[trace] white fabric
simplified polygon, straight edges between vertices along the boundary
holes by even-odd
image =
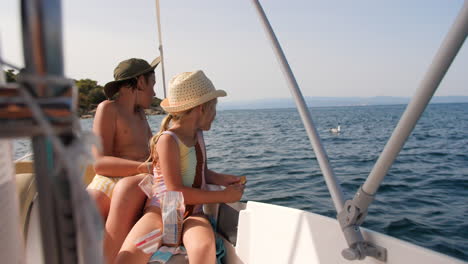
[[[12,142],[9,140],[0,140],[0,214],[2,218],[0,226],[0,255],[4,261],[8,261],[10,263],[25,263],[24,252],[23,253],[24,247],[20,229],[19,204],[17,193],[16,194],[14,171],[12,155]]]

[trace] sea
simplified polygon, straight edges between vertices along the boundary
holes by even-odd
[[[468,103],[453,104],[430,104],[421,118],[381,185],[369,210],[363,226],[370,229],[464,260],[468,262]],[[295,208],[336,218],[335,209],[314,153],[297,110],[293,109],[263,109],[259,110],[227,110],[219,111],[210,131],[205,133],[209,168],[219,172],[247,176],[248,182],[242,201],[257,201]],[[351,199],[370,173],[406,106],[402,105],[377,106],[323,107],[310,109],[313,120],[334,172],[347,199]],[[19,139],[15,144],[15,159],[29,152],[29,141]],[[163,116],[147,116],[154,133],[158,130]],[[83,130],[90,130],[93,119],[82,119]],[[339,134],[330,133],[330,129],[339,125],[342,129]]]

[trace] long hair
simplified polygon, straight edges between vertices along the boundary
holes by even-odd
[[[127,87],[133,91],[135,91],[137,88],[137,83],[138,77],[143,75],[145,82],[148,82],[150,77],[150,76],[155,74],[155,71],[153,70],[143,74],[127,80],[121,81],[117,89],[117,92],[109,99],[113,100],[118,97],[119,93],[120,92],[122,88]]]
[[[174,113],[170,113],[165,117],[163,119],[161,123],[160,130],[150,139],[149,144],[150,150],[150,154],[146,162],[152,161],[153,165],[153,169],[155,167],[158,159],[156,148],[157,143],[161,135],[170,128],[171,121],[180,121],[196,107],[187,110],[182,112]],[[202,108],[204,111],[212,108],[216,106],[217,100],[218,99],[214,99],[202,104]]]

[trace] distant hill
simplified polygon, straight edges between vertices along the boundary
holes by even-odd
[[[409,104],[410,97],[404,97],[378,96],[376,97],[305,97],[306,102],[309,107],[319,107],[342,106],[354,106],[377,105]],[[240,101],[224,102],[221,100],[219,104],[219,109],[229,110],[230,109],[257,109],[280,108],[294,108],[295,104],[291,98],[285,98],[283,99],[268,99],[250,100]],[[431,103],[468,103],[468,96],[440,96],[432,98]]]

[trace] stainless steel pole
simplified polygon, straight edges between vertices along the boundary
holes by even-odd
[[[157,20],[158,30],[159,44],[159,48],[161,60],[162,77],[164,96],[165,99],[166,97],[166,90],[165,71],[164,56],[163,51],[162,36],[160,18],[160,1],[158,0],[156,0],[156,4]]]
[[[312,120],[311,116],[299,87],[290,67],[279,43],[265,14],[258,0],[251,0],[255,6],[265,31],[270,40],[273,49],[282,71],[286,79],[291,92],[304,125],[318,162],[323,174],[337,212],[342,210],[344,202],[343,193],[329,162],[328,157],[319,137]]]
[[[370,174],[362,187],[363,191],[370,195],[374,195],[377,191],[383,179],[387,173],[422,114],[451,64],[464,42],[468,34],[468,0],[465,0],[464,4],[460,12],[442,44],[420,85],[396,127]]]
[[[349,247],[341,252],[343,257],[349,260],[362,259],[369,255],[385,262],[386,257],[386,249],[363,240],[359,227],[364,222],[369,205],[371,204],[379,186],[416,124],[458,52],[467,36],[468,32],[468,0],[466,0],[459,14],[441,46],[420,85],[396,127],[365,183],[356,193],[353,200],[347,200],[344,207],[347,208],[340,212],[337,217],[344,234]]]
[[[6,82],[6,76],[4,72],[4,68],[2,56],[2,52],[1,39],[2,41],[1,37],[1,33],[0,36],[0,85],[5,84]]]
[[[79,259],[77,245],[75,221],[77,218],[72,209],[70,181],[66,178],[69,171],[63,169],[57,170],[60,158],[54,149],[52,139],[44,135],[34,135],[32,139],[34,158],[35,176],[38,193],[44,262],[49,264],[70,263],[78,263]],[[23,50],[25,62],[25,74],[43,78],[48,76],[63,77],[62,23],[61,0],[33,1],[21,0],[21,9],[22,28],[23,38]],[[69,86],[64,85],[37,83],[29,82],[36,95],[29,95],[38,99],[49,97],[69,97],[62,94],[69,90]],[[63,126],[71,129],[59,136],[64,145],[70,145],[75,136],[71,131],[72,126],[71,119],[67,120],[63,118]],[[20,90],[24,93],[29,94],[24,90]]]

